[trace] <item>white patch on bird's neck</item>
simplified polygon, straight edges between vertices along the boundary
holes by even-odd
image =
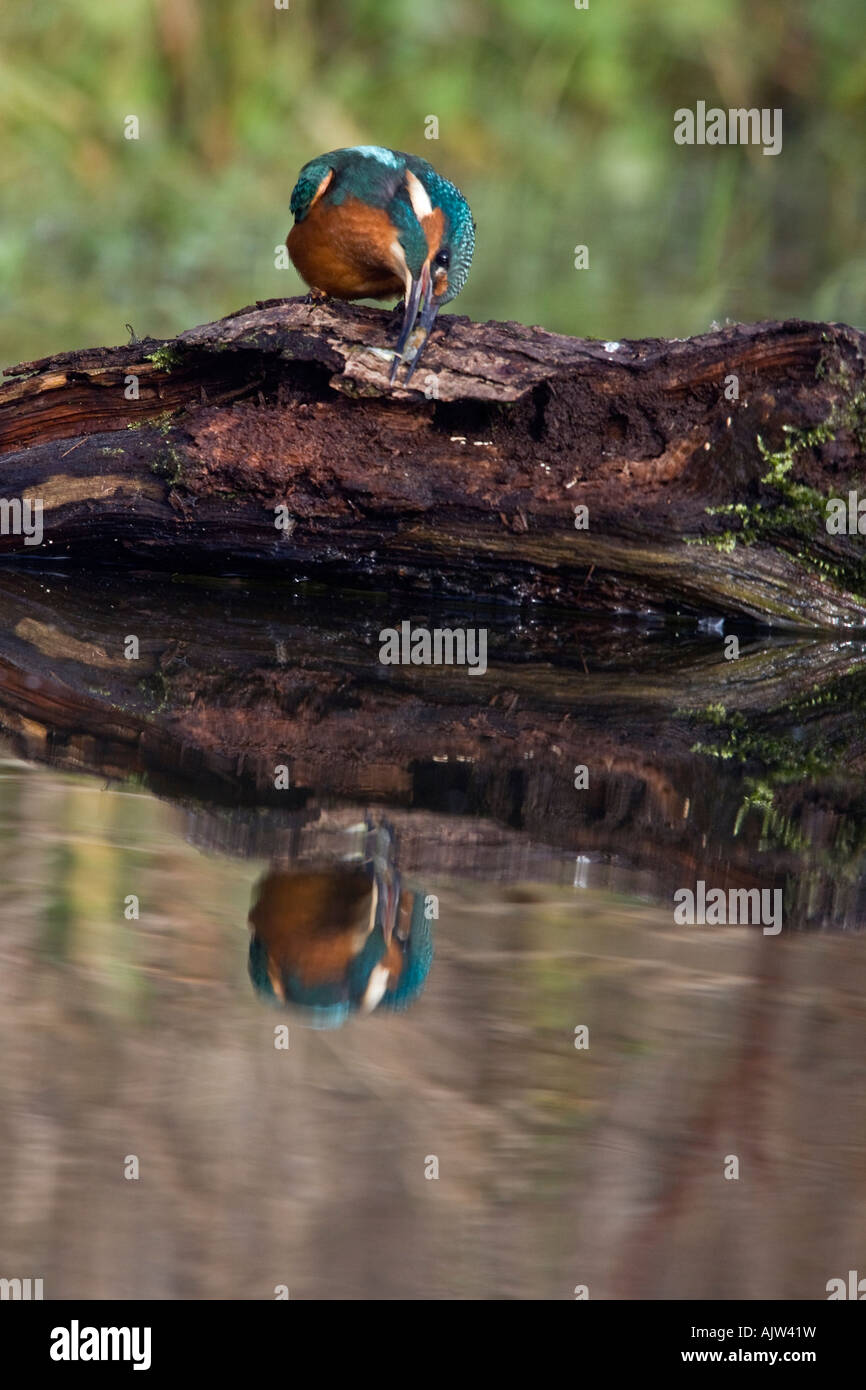
[[[407,264],[404,249],[398,237],[391,243],[392,267],[397,275],[403,280],[406,297],[410,293],[412,284],[412,277]]]
[[[390,971],[386,965],[378,964],[371,971],[361,1003],[362,1012],[372,1013],[381,1001],[387,989]]]
[[[406,182],[411,204],[417,218],[421,221],[432,214],[433,208],[429,195],[420,180],[407,167],[406,174]]]

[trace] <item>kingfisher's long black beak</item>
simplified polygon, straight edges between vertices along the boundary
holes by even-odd
[[[427,297],[426,301],[422,306],[418,318],[418,327],[423,335],[404,379],[404,386],[408,385],[417,366],[428,339],[440,307],[441,301],[433,297],[431,292]]]
[[[394,383],[399,367],[403,361],[407,345],[416,325],[424,332],[421,342],[415,353],[406,378],[407,384],[411,377],[438,311],[438,305],[433,298],[433,290],[429,262],[425,262],[420,274],[412,283],[406,302],[405,312],[390,374],[390,384]]]

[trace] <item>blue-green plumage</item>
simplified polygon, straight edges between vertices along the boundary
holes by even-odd
[[[413,901],[408,940],[406,944],[404,963],[396,989],[386,991],[382,1000],[382,1006],[402,1010],[412,1004],[424,988],[433,958],[433,941],[431,924],[427,914],[425,894],[415,893]]]
[[[475,225],[468,203],[458,188],[438,173],[427,161],[413,155],[404,155],[407,166],[416,175],[425,187],[434,206],[442,209],[447,219],[446,229],[443,234],[442,247],[449,250],[449,259],[447,288],[440,299],[441,303],[449,302],[461,292],[469,275],[475,247]]]
[[[474,250],[475,228],[469,206],[458,188],[421,157],[376,146],[355,146],[320,155],[302,168],[291,196],[291,210],[296,221],[287,242],[294,263],[313,291],[340,298],[383,298],[402,291],[406,308],[392,372],[392,381],[417,325],[421,340],[412,353],[408,382],[440,308],[458,295],[468,278]]]

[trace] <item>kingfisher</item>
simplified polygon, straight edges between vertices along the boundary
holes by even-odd
[[[378,146],[354,146],[322,154],[302,167],[290,199],[295,222],[286,242],[291,259],[315,300],[330,297],[346,300],[402,296],[404,312],[390,375],[393,384],[400,365],[410,355],[405,384],[410,381],[440,308],[458,295],[467,280],[474,252],[475,224],[462,192],[421,157]]]
[[[257,994],[276,1006],[293,1010],[305,1024],[318,1028],[339,1028],[351,1014],[407,1008],[422,992],[433,957],[432,934],[424,894],[407,889],[393,863],[393,842],[389,828],[368,826],[366,849],[359,862],[307,870],[270,870],[259,884],[250,914],[249,974]]]

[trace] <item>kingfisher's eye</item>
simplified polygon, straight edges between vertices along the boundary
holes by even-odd
[[[450,264],[450,251],[446,248],[441,248],[436,254],[434,258],[434,264],[442,268],[447,270]]]

